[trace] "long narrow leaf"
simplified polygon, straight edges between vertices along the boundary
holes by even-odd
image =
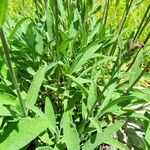
[[[101,46],[101,44],[92,46],[88,49],[87,49],[80,59],[77,63],[78,64],[73,64],[73,68],[72,73],[79,71],[82,67],[82,65],[86,63],[92,56]]]
[[[55,128],[56,130],[56,121],[54,112],[53,107],[49,98],[46,98],[45,105],[45,114],[51,123],[51,124],[54,130]]]
[[[80,144],[79,146],[80,142],[79,135],[78,135],[75,125],[73,123],[69,114],[69,112],[65,112],[63,116],[63,126],[64,140],[67,146],[67,149],[70,150],[80,150]]]
[[[46,71],[47,66],[45,65],[44,67],[40,67],[33,79],[33,80],[29,89],[28,94],[26,98],[26,104],[29,105],[34,105],[37,99],[38,95],[42,82],[43,82]]]

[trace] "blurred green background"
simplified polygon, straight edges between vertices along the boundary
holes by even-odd
[[[138,27],[147,7],[150,2],[149,0],[134,0],[133,3],[133,4],[142,2],[141,3],[137,8],[136,8],[131,11],[129,16],[127,19],[125,26],[127,29],[125,33],[125,34],[129,35],[132,30],[133,32],[133,29],[139,28]],[[28,15],[32,17],[34,15],[33,10],[35,6],[33,4],[33,0],[19,0],[21,1],[15,0],[9,0],[9,13],[8,13],[10,18],[17,19],[17,14],[24,15]],[[123,12],[126,6],[126,4],[125,6],[126,0],[120,0],[117,7],[116,6],[116,2],[119,0],[110,0],[110,6],[108,14],[108,19],[107,26],[116,27],[121,19],[123,14]],[[100,10],[97,14],[97,18],[102,17],[103,13],[103,9],[105,5],[106,0],[93,0],[95,5],[96,6],[101,5],[102,8]],[[149,24],[143,33],[140,40],[144,39],[144,38],[147,34],[147,32],[150,27],[150,25]]]

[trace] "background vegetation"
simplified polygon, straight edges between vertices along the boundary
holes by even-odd
[[[81,0],[52,0],[14,1],[0,0],[0,36],[1,40],[0,47],[0,130],[0,150],[30,149],[43,150],[66,150],[95,150],[114,149],[127,150],[131,149],[140,150],[150,150],[150,140],[149,136],[150,132],[150,116],[149,112],[150,98],[150,50],[149,39],[150,33],[149,29],[150,25],[150,4],[148,0],[107,0],[103,1]]]

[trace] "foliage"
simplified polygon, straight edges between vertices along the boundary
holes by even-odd
[[[150,33],[145,32],[149,24],[150,12],[150,5],[147,5],[138,27],[133,28],[132,34],[124,34],[129,29],[126,23],[132,11],[136,10],[144,1],[140,1],[126,0],[124,12],[118,24],[111,24],[109,20],[110,15],[109,12],[111,6],[114,1],[107,0],[102,4],[95,3],[91,0],[67,0],[46,0],[32,1],[33,9],[32,15],[22,13],[18,14],[19,20],[8,18],[6,23],[6,8],[4,12],[3,7],[7,5],[6,0],[1,0],[0,11],[1,9],[0,19],[1,23],[0,34],[1,39],[0,48],[1,57],[0,60],[0,110],[1,108],[0,117],[0,150],[33,149],[39,150],[44,149],[64,150],[84,149],[95,150],[109,148],[115,148],[123,150],[134,149],[148,150],[150,146],[150,141],[149,137],[150,127],[149,121],[150,117],[149,111],[150,91],[148,87],[140,85],[141,79],[149,80],[150,76],[149,68],[150,64],[148,39],[149,40]],[[116,8],[119,9],[119,0],[115,0]],[[138,42],[141,36],[143,36],[143,42]],[[97,12],[102,12],[102,15],[98,17]],[[19,12],[23,12],[22,7]]]

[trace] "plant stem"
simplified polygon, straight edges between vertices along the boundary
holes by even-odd
[[[108,12],[109,10],[109,6],[110,0],[106,0],[104,13],[103,19],[104,17],[104,25],[106,25],[107,21]]]
[[[133,0],[131,0],[128,7],[127,6],[124,12],[123,16],[119,25],[117,33],[117,37],[121,34],[122,30],[128,15],[132,4]],[[118,39],[119,38],[117,38],[112,47],[111,52],[110,50],[110,55],[113,55],[115,51],[117,44],[116,44]]]
[[[147,19],[139,32],[136,38],[138,39],[148,24],[149,24],[150,20],[150,14]]]
[[[56,49],[57,51],[58,43],[58,2],[59,1],[55,0],[55,27],[56,41]]]
[[[141,29],[145,19],[150,9],[150,3],[149,6],[148,6],[142,19],[138,29],[135,35],[133,40],[136,41],[139,36],[139,33]]]
[[[13,69],[11,60],[10,51],[9,47],[5,38],[5,36],[2,28],[0,28],[0,36],[2,43],[4,51],[5,59],[6,59],[6,63],[9,69],[12,80],[12,82],[15,88],[19,99],[23,114],[24,117],[27,117],[27,110],[24,102],[21,96],[20,89],[18,85],[17,79],[15,73]]]

